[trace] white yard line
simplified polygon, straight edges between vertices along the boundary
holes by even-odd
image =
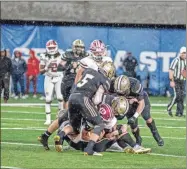
[[[24,119],[20,118],[22,119],[16,118],[1,118],[1,122],[3,120],[8,120],[21,121],[43,121],[44,122],[46,120],[38,119]]]
[[[17,106],[15,107],[19,106],[18,107],[20,106],[21,107],[36,106],[45,106],[45,103],[2,103],[1,106],[8,107],[13,106]],[[156,107],[167,107],[168,104],[158,103],[154,103],[152,104],[151,105],[151,106]],[[52,103],[51,106],[58,106],[58,104],[56,103]]]
[[[12,128],[8,127],[2,127],[1,130],[24,130],[39,131],[45,131],[46,129],[47,128],[33,127],[24,127],[26,128],[16,127]],[[184,137],[164,137],[162,138],[169,139],[183,140],[187,139]],[[154,138],[151,136],[141,136],[144,138]]]
[[[43,145],[37,144],[33,144],[23,143],[9,142],[1,142],[1,144],[16,145],[31,146],[37,146],[41,147]],[[186,158],[186,156],[181,156],[166,154],[161,154],[153,153],[149,153],[149,155],[163,156],[168,157],[182,158]],[[69,147],[67,146],[62,146],[67,149]],[[54,147],[54,145],[49,145],[50,147]]]
[[[11,169],[23,169],[21,168],[9,166],[1,166],[2,169],[4,168]]]

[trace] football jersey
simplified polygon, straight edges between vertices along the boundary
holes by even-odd
[[[102,61],[100,62],[96,62],[93,57],[94,56],[90,55],[89,56],[80,60],[80,66],[84,68],[90,68],[96,70],[97,72],[100,65],[101,64],[106,61],[108,61],[113,62],[111,58],[111,57],[106,56],[102,57]]]
[[[75,77],[76,75],[76,70],[78,66],[79,63],[77,62],[82,59],[83,59],[83,58],[88,56],[89,55],[85,52],[82,56],[76,57],[73,52],[72,50],[69,50],[67,51],[63,54],[62,55],[61,60],[66,61],[66,66],[65,64],[66,70],[65,68],[64,74],[65,78]],[[76,62],[77,63],[77,67],[75,68],[73,68],[73,64]]]
[[[104,120],[104,128],[108,130],[110,131],[108,132],[112,132],[113,127],[117,124],[117,120],[115,116],[108,122],[105,122]]]
[[[40,55],[40,65],[44,65],[44,66],[48,67],[48,69],[45,74],[46,75],[51,77],[55,77],[62,76],[62,72],[58,72],[57,70],[58,66],[61,61],[61,57],[60,53],[58,53],[54,55],[50,55],[46,53],[44,53]]]
[[[74,93],[84,93],[86,97],[92,98],[96,93],[100,86],[102,85],[106,93],[109,90],[110,86],[110,82],[108,78],[103,75],[103,74],[96,71],[92,69],[88,68],[89,69],[84,70],[81,80],[77,83],[77,85],[74,91]]]

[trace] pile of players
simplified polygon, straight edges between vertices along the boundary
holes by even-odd
[[[45,83],[51,82],[52,92],[50,87],[45,85],[46,103],[46,115],[48,116],[45,124],[51,124],[48,128],[38,139],[47,151],[49,150],[48,141],[49,137],[58,129],[57,135],[54,138],[56,151],[61,152],[63,148],[64,139],[74,149],[83,151],[85,155],[102,155],[98,152],[106,151],[108,148],[117,147],[125,152],[138,153],[147,153],[151,151],[151,149],[142,147],[142,139],[140,135],[140,130],[138,126],[138,117],[141,115],[145,121],[158,145],[163,147],[164,141],[160,136],[156,127],[155,122],[150,113],[150,102],[147,94],[138,80],[124,75],[117,77],[115,72],[115,68],[111,58],[107,56],[107,50],[105,44],[100,40],[94,40],[91,44],[89,53],[85,51],[85,47],[82,40],[76,40],[73,42],[72,49],[67,51],[61,56],[58,50],[58,46],[56,42],[52,40],[47,43],[47,52],[42,56],[40,69],[42,73],[45,73]],[[63,109],[59,111],[57,119],[51,123],[50,114],[50,106],[52,95],[54,88],[56,91],[56,95],[60,106],[63,96]],[[121,120],[127,117],[127,124],[118,124],[116,120]],[[129,125],[135,138],[135,142],[127,131],[128,126]],[[61,91],[56,90],[59,85],[61,86]]]

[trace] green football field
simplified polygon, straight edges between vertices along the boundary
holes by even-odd
[[[155,168],[153,169],[162,168],[186,168],[186,118],[182,117],[169,117],[166,111],[166,107],[164,106],[168,101],[168,99],[163,97],[151,97],[152,109],[152,116],[155,120],[159,131],[165,142],[164,147],[158,147],[145,123],[142,118],[139,119],[139,123],[143,140],[143,146],[152,148],[152,152],[149,154],[143,154],[137,155],[131,154],[127,154],[120,152],[104,152],[102,157],[96,156],[83,156],[83,153],[75,150],[65,150],[61,153],[57,153],[54,148],[53,139],[53,134],[49,140],[51,151],[45,151],[41,145],[37,142],[37,137],[46,130],[47,127],[43,124],[45,120],[44,105],[39,106],[34,105],[27,107],[23,105],[12,105],[10,104],[6,106],[2,105],[1,110],[1,166],[5,168],[11,167],[20,168],[28,168],[32,169],[36,168],[40,169],[41,168],[148,168],[146,169]],[[45,103],[37,99],[30,99],[24,100],[16,100],[10,99],[9,103]],[[52,117],[54,120],[58,108],[54,106],[52,108]],[[119,123],[127,123],[124,119],[123,121],[119,121]]]

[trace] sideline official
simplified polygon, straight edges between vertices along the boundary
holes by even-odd
[[[2,89],[4,89],[4,102],[6,103],[9,98],[9,91],[10,75],[12,70],[12,66],[11,59],[7,57],[6,56],[6,51],[3,49],[1,49],[0,58],[0,95],[1,97]]]
[[[175,58],[172,62],[170,66],[169,73],[170,85],[173,89],[174,91],[174,95],[171,101],[168,105],[167,110],[169,115],[172,116],[172,108],[175,103],[177,103],[177,108],[176,113],[175,115],[180,117],[183,116],[184,105],[185,89],[185,79],[186,79],[183,73],[186,68],[186,47],[181,47],[179,56]]]
[[[125,75],[129,77],[132,77],[137,78],[136,73],[136,68],[138,65],[137,59],[133,56],[132,57],[132,53],[130,52],[127,53],[127,58],[125,58],[125,60],[123,62],[123,68],[125,72]]]

